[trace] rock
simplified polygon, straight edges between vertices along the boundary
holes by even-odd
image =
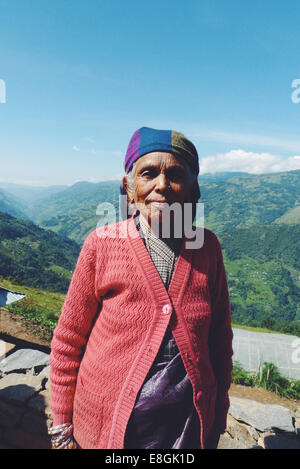
[[[257,442],[258,442],[260,435],[256,430],[256,429],[252,427],[249,425],[247,425],[247,430],[251,437]]]
[[[42,389],[42,383],[43,377],[13,373],[5,376],[0,380],[0,399],[13,404],[19,405],[23,405],[29,399],[37,392]]]
[[[225,433],[221,435],[217,449],[219,450],[223,450],[230,449],[230,450],[235,449],[249,449],[249,447],[244,443],[231,437],[226,431]]]
[[[266,449],[287,449],[289,450],[296,449],[300,450],[300,438],[295,435],[296,434],[288,433],[283,434],[277,433],[275,434],[269,434],[262,436],[263,446]]]
[[[9,343],[2,340],[0,340],[0,360],[4,359],[8,353],[10,353],[16,347],[15,344]]]
[[[38,350],[28,349],[20,349],[15,352],[9,356],[0,361],[0,371],[5,373],[9,373],[15,371],[30,369],[37,367],[45,366],[49,365],[49,354],[42,352]]]
[[[20,406],[15,406],[8,403],[0,400],[0,419],[1,425],[2,425],[6,428],[15,427],[13,426],[19,425],[18,424],[24,413],[24,409]]]
[[[296,418],[295,421],[294,426],[295,424],[295,432],[299,437],[300,435],[300,418]]]
[[[18,448],[25,449],[50,449],[51,447],[50,438],[43,435],[32,434],[27,431],[20,428],[9,428],[6,433],[6,439],[8,444]]]
[[[264,440],[261,436],[258,440],[258,444],[261,448],[262,446],[262,449],[265,449],[265,445]]]
[[[25,431],[34,435],[38,434],[39,435],[48,438],[48,430],[47,421],[44,416],[33,411],[29,409],[24,413],[20,427],[21,428]]]
[[[230,399],[230,403],[229,414],[239,421],[245,422],[261,432],[269,431],[275,429],[288,432],[294,432],[294,428],[292,420],[292,416],[291,412],[288,408],[278,405],[263,404],[259,402],[247,399],[243,399],[231,396]]]
[[[220,438],[218,446],[218,449],[250,449],[256,445],[256,441],[251,434],[248,429],[247,425],[240,423],[232,417],[233,416],[228,415],[227,420],[227,426],[226,431]]]
[[[32,397],[28,403],[28,408],[33,410],[45,416],[49,419],[50,419],[52,415],[51,411],[50,402],[50,394],[48,390],[43,390],[45,391],[40,391],[38,395]]]
[[[0,431],[0,449],[10,448],[21,449],[49,449],[51,445],[50,439],[48,433],[48,428],[51,423],[50,394],[48,386],[49,376],[49,354],[33,349],[20,349],[15,351],[11,344],[0,342],[0,352],[2,355],[2,360],[0,360],[0,420],[1,424]]]
[[[12,448],[21,449],[49,449],[51,445],[48,429],[52,422],[52,416],[50,405],[49,355],[40,351],[31,349],[20,349],[15,351],[6,347],[7,356],[0,361],[0,449]],[[293,414],[284,406],[263,404],[258,402],[230,396],[231,403],[227,420],[226,432],[220,437],[218,449],[300,449],[300,438],[297,434],[297,427],[300,433],[300,407]]]
[[[47,366],[41,371],[39,375],[44,377],[45,378],[49,379],[50,371],[50,365]]]
[[[299,437],[300,435],[300,407],[299,407],[295,410],[294,415],[294,422],[295,432]]]

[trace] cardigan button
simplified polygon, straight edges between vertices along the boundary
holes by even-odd
[[[162,313],[168,315],[166,314],[170,314],[172,312],[172,308],[170,304],[165,304],[162,309]]]

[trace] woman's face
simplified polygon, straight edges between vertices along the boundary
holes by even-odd
[[[143,156],[137,160],[134,175],[134,191],[127,190],[129,196],[134,202],[136,207],[151,227],[155,221],[161,224],[163,207],[167,204],[170,205],[175,203],[179,203],[183,209],[184,202],[191,202],[191,191],[193,183],[193,179],[189,167],[183,162],[178,160],[173,154],[164,152],[152,152]]]

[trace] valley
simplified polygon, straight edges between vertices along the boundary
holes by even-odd
[[[199,176],[201,195],[200,202],[204,203],[205,226],[216,233],[221,242],[228,281],[232,312],[232,319],[235,324],[254,327],[266,327],[272,330],[300,336],[300,219],[299,214],[300,192],[300,170],[256,176],[245,173],[219,173]],[[70,186],[56,186],[38,189],[13,185],[0,186],[0,240],[1,285],[14,285],[21,289],[29,288],[40,289],[51,294],[58,293],[65,295],[82,244],[88,233],[95,229],[99,220],[96,210],[99,203],[108,202],[114,204],[118,216],[119,205],[120,181],[92,183],[82,181]],[[22,309],[41,311],[36,316],[43,316],[41,308],[34,303],[30,305],[22,302],[10,306],[11,310]],[[47,312],[54,324],[59,315],[59,305],[51,312]],[[34,294],[29,294],[29,298],[37,298]]]

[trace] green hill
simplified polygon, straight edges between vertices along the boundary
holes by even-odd
[[[208,173],[202,174],[199,176],[199,180],[200,184],[210,182],[215,182],[219,180],[226,180],[231,179],[234,177],[243,177],[252,176],[248,173],[244,172],[217,172],[213,173]]]
[[[300,171],[291,171],[282,173],[259,175],[221,173],[214,175],[204,175],[199,178],[202,197],[199,202],[204,203],[205,225],[220,235],[234,227],[242,227],[271,224],[295,207],[300,200]],[[81,244],[89,232],[96,227],[99,218],[96,214],[98,203],[109,202],[114,204],[118,216],[119,195],[120,181],[108,181],[110,182],[94,183],[83,182],[75,184],[63,191],[38,201],[27,209],[26,213],[35,223],[68,237]]]
[[[21,220],[6,213],[0,212],[0,254],[1,276],[14,280],[21,284],[38,288],[60,292],[66,292],[80,249],[80,247],[73,241],[41,228],[29,221]]]
[[[246,255],[262,262],[276,261],[295,269],[300,273],[300,224],[294,226],[276,224],[267,226],[258,225],[248,228],[242,228],[231,230],[223,234],[221,238],[226,254],[233,260],[240,258],[244,255]]]
[[[31,219],[40,226],[50,229],[58,234],[68,237],[81,245],[89,232],[96,228],[100,218],[96,213],[98,205],[104,202],[111,202],[115,207],[117,218],[119,213],[119,203],[120,181],[110,181],[97,183],[79,182],[60,192],[45,198],[39,200],[28,206],[26,212]]]
[[[239,177],[207,183],[201,184],[201,192],[202,196],[200,202],[204,203],[205,222],[205,226],[211,229],[220,235],[231,230],[234,227],[245,227],[257,225],[268,225],[274,223],[277,219],[296,206],[300,201],[300,170],[287,172],[255,176],[255,175]]]
[[[237,323],[251,325],[270,325],[281,322],[300,324],[300,225],[291,226],[287,225],[271,225],[269,226],[257,226],[234,229],[222,235],[221,241],[228,278],[233,320]]]
[[[300,187],[300,170],[292,171],[272,174],[258,175],[252,175],[245,173],[226,173],[206,174],[199,177],[199,181],[202,195],[200,202],[204,204],[205,226],[212,229],[218,236],[234,227],[243,227],[276,223],[299,223]],[[53,193],[46,197],[29,201],[28,196],[23,201],[25,207],[21,210],[33,221],[40,226],[50,229],[56,233],[69,237],[81,245],[89,232],[96,227],[100,217],[96,213],[98,204],[105,202],[113,203],[118,218],[119,212],[119,195],[120,181],[108,181],[99,183],[79,182],[60,191],[58,187],[53,187]],[[20,195],[25,188],[20,188]],[[15,194],[18,189],[14,187]],[[51,187],[46,190],[51,192]]]
[[[57,185],[47,186],[30,186],[21,184],[0,182],[0,189],[3,190],[19,200],[22,200],[22,203],[27,205],[33,203],[39,199],[44,198],[68,188],[68,186],[61,186]]]
[[[112,203],[118,201],[120,186],[120,181],[109,181],[107,182],[94,183],[84,182],[79,182],[62,191],[39,200],[27,208],[28,215],[37,223],[43,222],[57,216],[62,216],[69,215],[75,211],[80,210],[88,210],[91,214],[95,215],[98,204],[104,202],[108,201]]]
[[[0,211],[10,214],[10,215],[24,219],[28,219],[29,218],[26,214],[26,205],[23,200],[19,199],[10,193],[2,189],[0,189]]]
[[[0,276],[0,285],[8,289],[15,291],[20,291],[27,296],[22,301],[18,301],[5,306],[5,309],[8,309],[12,314],[12,320],[16,320],[15,315],[20,316],[26,320],[23,321],[23,325],[27,330],[50,343],[53,333],[53,331],[57,324],[65,298],[65,293],[52,292],[19,284],[13,281],[7,279]],[[0,316],[1,314],[1,307],[0,309]]]
[[[276,219],[274,223],[283,224],[299,224],[300,222],[300,204],[289,210],[280,217],[277,219]]]

